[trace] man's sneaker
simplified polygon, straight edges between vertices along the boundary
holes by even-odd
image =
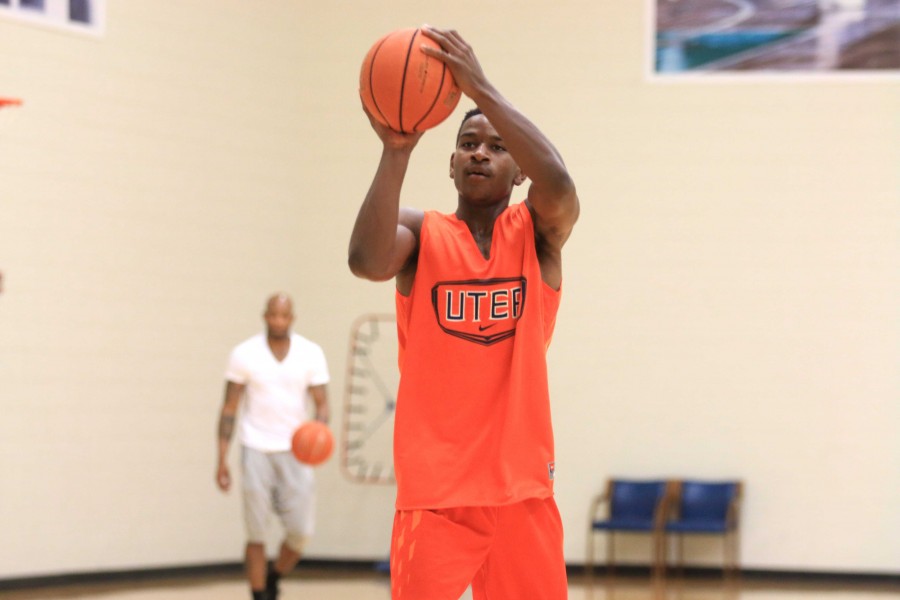
[[[281,576],[270,563],[267,574],[266,583],[267,600],[278,600],[279,592],[279,583]]]

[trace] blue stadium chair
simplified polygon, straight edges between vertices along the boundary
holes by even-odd
[[[684,535],[715,535],[723,537],[723,573],[729,581],[739,572],[739,511],[743,485],[740,481],[711,482],[692,480],[674,482],[670,516],[665,525],[665,533],[678,536],[677,564],[679,573],[683,572],[684,544]],[[666,555],[663,563],[667,563]]]
[[[586,570],[589,578],[593,577],[595,545],[595,535],[599,532],[605,532],[607,536],[607,575],[612,576],[615,564],[615,543],[614,536],[616,532],[627,532],[650,533],[652,538],[651,568],[654,576],[661,576],[664,563],[664,531],[667,501],[671,486],[666,480],[640,480],[608,479],[605,493],[596,496],[591,505],[587,544],[586,561]],[[598,515],[603,504],[608,505],[605,518]]]

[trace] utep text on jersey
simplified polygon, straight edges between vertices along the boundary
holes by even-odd
[[[478,344],[490,345],[509,338],[515,335],[516,325],[525,308],[527,282],[524,277],[438,282],[432,289],[432,302],[438,323],[444,332]]]

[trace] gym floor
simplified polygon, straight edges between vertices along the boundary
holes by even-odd
[[[669,578],[663,586],[655,586],[645,577],[619,577],[611,583],[600,575],[590,586],[582,575],[570,577],[570,600],[874,600],[900,597],[900,586],[895,582],[880,583],[847,581],[803,582],[746,578],[732,588],[727,588],[719,578]],[[243,576],[237,574],[205,576],[82,584],[4,591],[0,595],[5,600],[97,599],[102,600],[245,600],[250,597]],[[373,571],[305,568],[282,582],[281,600],[305,599],[326,600],[388,600],[390,596],[388,576]],[[472,598],[467,591],[461,599]]]

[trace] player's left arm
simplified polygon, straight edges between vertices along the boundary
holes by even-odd
[[[330,408],[328,402],[326,385],[322,385],[312,386],[308,388],[310,394],[315,405],[316,416],[315,414],[316,421],[317,420],[327,424],[330,418]]]
[[[579,202],[574,183],[559,152],[545,135],[524,115],[513,106],[486,77],[470,45],[455,31],[425,27],[424,32],[440,44],[441,51],[424,46],[423,51],[447,64],[462,92],[473,100],[500,136],[518,166],[531,181],[527,201],[534,219],[536,240],[544,280],[555,289],[561,285],[560,257],[562,248],[571,233],[580,211]]]

